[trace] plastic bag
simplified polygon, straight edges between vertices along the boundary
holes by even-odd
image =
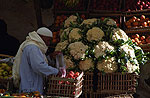
[[[66,65],[64,61],[64,58],[62,53],[58,53],[60,54],[56,55],[56,66],[60,71],[62,73],[62,77],[65,77],[66,75]]]

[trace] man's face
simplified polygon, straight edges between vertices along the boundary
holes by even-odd
[[[40,35],[43,40],[48,47],[52,41],[52,37],[49,37]]]

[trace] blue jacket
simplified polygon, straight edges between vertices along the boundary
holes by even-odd
[[[37,46],[33,45],[29,45],[25,47],[22,54],[20,66],[20,75],[21,79],[20,88],[20,92],[28,92],[39,91],[42,95],[43,91],[43,80],[44,76],[48,76],[48,75],[52,74],[56,75],[58,73],[58,69],[52,67],[47,64],[45,60],[44,56],[41,51]]]

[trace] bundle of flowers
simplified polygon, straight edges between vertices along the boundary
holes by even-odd
[[[57,45],[55,49],[55,51],[62,51],[64,55],[65,60],[67,69],[72,69],[86,71],[90,71],[94,69],[94,68],[106,73],[121,72],[125,72],[132,73],[134,72],[139,73],[139,66],[144,65],[147,61],[148,58],[141,48],[132,42],[132,41],[123,30],[117,27],[116,23],[113,19],[109,18],[106,18],[103,20],[96,18],[89,19],[83,20],[78,16],[80,15],[72,15],[64,21],[64,26],[61,31],[60,37],[60,41]]]

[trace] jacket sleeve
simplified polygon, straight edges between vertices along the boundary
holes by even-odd
[[[57,69],[53,67],[48,65],[45,60],[45,57],[41,51],[37,46],[33,45],[29,47],[31,49],[28,49],[28,55],[29,59],[28,59],[32,68],[34,72],[43,74],[47,76],[51,74],[55,74],[54,75],[58,74],[58,69]]]

